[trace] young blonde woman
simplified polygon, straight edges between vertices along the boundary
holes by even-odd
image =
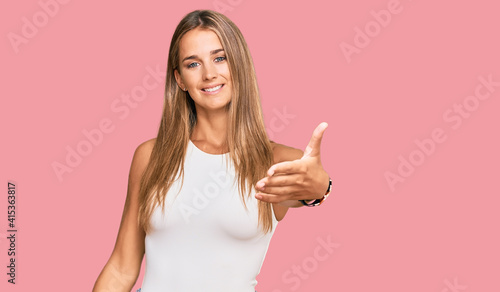
[[[144,255],[146,256],[146,271],[140,292],[212,292],[254,292],[259,272],[272,236],[279,221],[283,219],[289,207],[320,204],[326,197],[331,187],[331,180],[321,165],[319,149],[326,123],[321,123],[314,132],[305,152],[270,141],[265,130],[256,78],[251,56],[240,30],[225,15],[209,10],[196,10],[186,15],[177,26],[170,45],[167,68],[164,109],[157,137],[138,145],[133,157],[130,172],[127,198],[114,250],[96,281],[93,291],[130,291],[136,282]]]

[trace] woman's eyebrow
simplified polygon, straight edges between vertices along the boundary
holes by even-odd
[[[210,55],[212,55],[225,50],[222,48],[221,48],[214,50],[210,51]],[[190,59],[195,59],[199,57],[196,55],[192,55],[190,56],[189,56],[183,59],[182,62],[183,62]]]

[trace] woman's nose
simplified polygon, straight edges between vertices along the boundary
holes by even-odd
[[[217,75],[217,71],[214,64],[209,64],[205,66],[204,67],[203,78],[206,80],[212,79],[216,77]]]

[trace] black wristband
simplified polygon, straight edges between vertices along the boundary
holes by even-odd
[[[329,179],[329,185],[327,190],[325,194],[322,199],[317,199],[310,203],[308,203],[304,200],[300,200],[301,203],[305,206],[312,207],[321,205],[324,201],[329,195],[331,191],[332,183],[332,181],[330,177]]]

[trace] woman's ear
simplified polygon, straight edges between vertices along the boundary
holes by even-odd
[[[174,71],[174,75],[177,83],[178,85],[181,89],[182,90],[184,90],[185,87],[182,81],[182,79],[180,75],[180,74],[176,68]]]

